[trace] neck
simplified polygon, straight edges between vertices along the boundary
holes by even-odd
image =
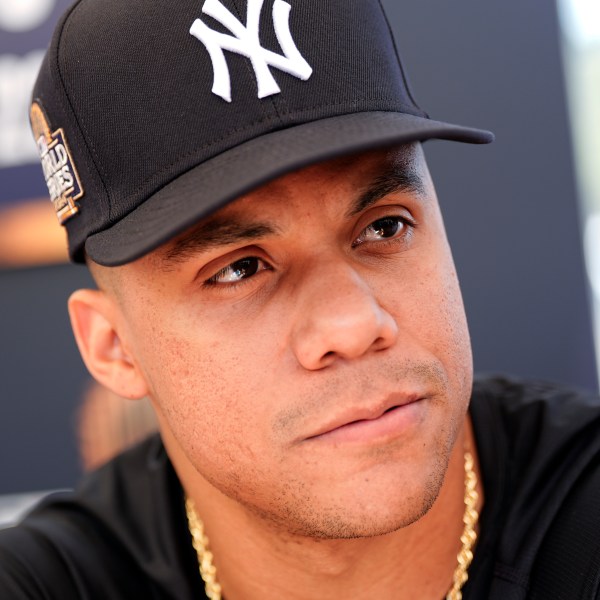
[[[464,447],[469,447],[474,455],[475,448],[470,427],[467,421],[453,450],[444,482],[433,506],[422,518],[408,526],[386,535],[365,538],[324,540],[293,535],[255,515],[217,490],[198,476],[189,463],[179,460],[176,452],[171,452],[172,441],[166,435],[165,444],[187,493],[195,502],[199,516],[204,522],[224,596],[227,600],[285,598],[292,600],[319,597],[325,600],[343,597],[363,598],[382,597],[436,599],[444,597],[451,586],[463,529],[464,497]]]

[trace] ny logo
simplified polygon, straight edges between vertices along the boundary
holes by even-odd
[[[290,74],[302,80],[306,80],[312,75],[312,69],[299,52],[291,36],[289,25],[290,5],[282,0],[275,0],[272,13],[273,24],[278,42],[284,54],[280,55],[261,47],[259,39],[259,28],[260,16],[264,0],[248,0],[246,27],[227,9],[221,4],[220,0],[206,0],[202,9],[203,13],[217,20],[234,35],[229,35],[212,30],[199,19],[195,20],[190,29],[190,33],[205,45],[212,62],[214,76],[212,92],[231,103],[231,86],[229,70],[224,53],[224,49],[237,53],[250,59],[257,81],[259,99],[278,93],[281,91],[271,72],[269,67],[274,67]]]

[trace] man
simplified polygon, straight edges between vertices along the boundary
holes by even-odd
[[[489,133],[430,120],[411,98],[381,6],[373,0],[290,1],[232,0],[132,2],[80,0],[60,22],[33,94],[32,124],[56,213],[68,232],[71,258],[88,264],[100,289],[75,291],[68,305],[82,358],[96,379],[115,393],[133,399],[150,397],[162,432],[88,477],[73,495],[52,498],[0,538],[0,596],[11,598],[244,598],[503,598],[600,597],[597,510],[600,409],[596,400],[546,386],[492,379],[473,384],[468,332],[456,276],[437,200],[419,142],[435,137],[479,144],[492,141]]]

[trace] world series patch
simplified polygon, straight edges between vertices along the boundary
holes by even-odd
[[[59,222],[63,224],[79,212],[79,208],[75,201],[79,199],[85,194],[71,156],[63,129],[58,129],[52,133],[45,115],[38,102],[33,102],[30,113],[31,125],[38,149],[46,182]]]

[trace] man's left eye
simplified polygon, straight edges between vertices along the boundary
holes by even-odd
[[[234,262],[219,271],[205,282],[207,285],[228,284],[235,284],[251,277],[261,271],[268,269],[268,265],[261,259],[257,257],[247,257]]]
[[[388,216],[375,221],[365,228],[356,239],[353,245],[356,246],[365,242],[375,242],[399,237],[406,233],[408,225],[405,219],[395,216]]]

